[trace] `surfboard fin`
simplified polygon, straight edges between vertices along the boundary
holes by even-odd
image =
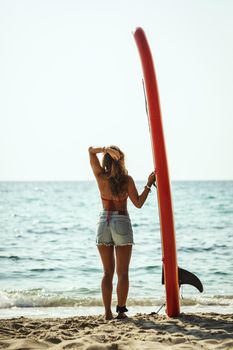
[[[178,271],[179,287],[184,284],[188,284],[193,286],[198,289],[201,294],[203,291],[203,286],[200,280],[197,276],[190,272],[179,267],[178,266]],[[162,284],[164,284],[164,269],[162,269]]]

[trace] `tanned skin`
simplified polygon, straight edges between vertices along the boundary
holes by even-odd
[[[116,264],[116,271],[118,279],[117,288],[117,298],[119,306],[125,306],[128,294],[129,284],[128,272],[132,251],[132,245],[116,246],[115,249],[116,262],[115,264],[114,250],[114,246],[99,245],[98,248],[102,261],[104,273],[101,285],[103,302],[105,309],[105,316],[106,320],[112,319],[113,317],[111,309],[112,295],[112,290],[113,286],[112,283]],[[127,211],[127,199],[129,198],[137,208],[141,208],[146,201],[150,188],[155,181],[155,173],[153,172],[149,175],[147,185],[139,196],[134,180],[132,177],[128,175],[127,189],[127,194],[120,200],[112,195],[108,179],[108,175],[102,167],[98,158],[97,154],[107,152],[113,159],[118,160],[120,157],[120,153],[116,150],[109,147],[96,147],[98,148],[89,147],[90,163],[98,185],[101,197],[112,200],[117,199],[114,204],[117,211]],[[123,318],[127,316],[123,313],[118,313],[117,318]],[[106,201],[102,200],[103,208],[107,210]]]

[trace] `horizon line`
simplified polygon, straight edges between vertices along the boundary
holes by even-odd
[[[52,180],[36,180],[32,179],[28,180],[1,180],[0,178],[0,183],[7,182],[47,182],[94,182],[97,180],[93,179],[86,179],[68,180],[60,180],[56,179]],[[169,181],[174,182],[183,182],[187,181],[185,182],[206,181],[233,181],[233,179],[172,179]],[[134,181],[141,182],[147,181],[144,179],[134,179]]]

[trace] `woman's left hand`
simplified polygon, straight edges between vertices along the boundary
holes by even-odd
[[[155,185],[156,180],[155,173],[156,175],[156,170],[152,172],[148,177],[148,186],[151,187],[154,183]]]
[[[109,147],[108,148],[107,146],[106,151],[114,160],[119,160],[120,158],[120,153],[116,150]]]

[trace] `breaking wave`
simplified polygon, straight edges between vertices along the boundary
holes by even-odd
[[[102,298],[80,296],[80,290],[77,296],[71,295],[67,292],[58,293],[45,291],[44,289],[30,289],[28,290],[22,290],[0,291],[0,308],[24,307],[75,307],[102,306]],[[193,306],[197,305],[202,306],[233,306],[233,295],[213,295],[215,296],[196,297],[194,298],[188,297],[181,299],[181,305],[186,306]],[[135,298],[133,297],[128,299],[127,306],[160,306],[166,300],[162,297],[154,298]],[[75,294],[73,290],[71,294]],[[90,294],[90,290],[87,295]]]

